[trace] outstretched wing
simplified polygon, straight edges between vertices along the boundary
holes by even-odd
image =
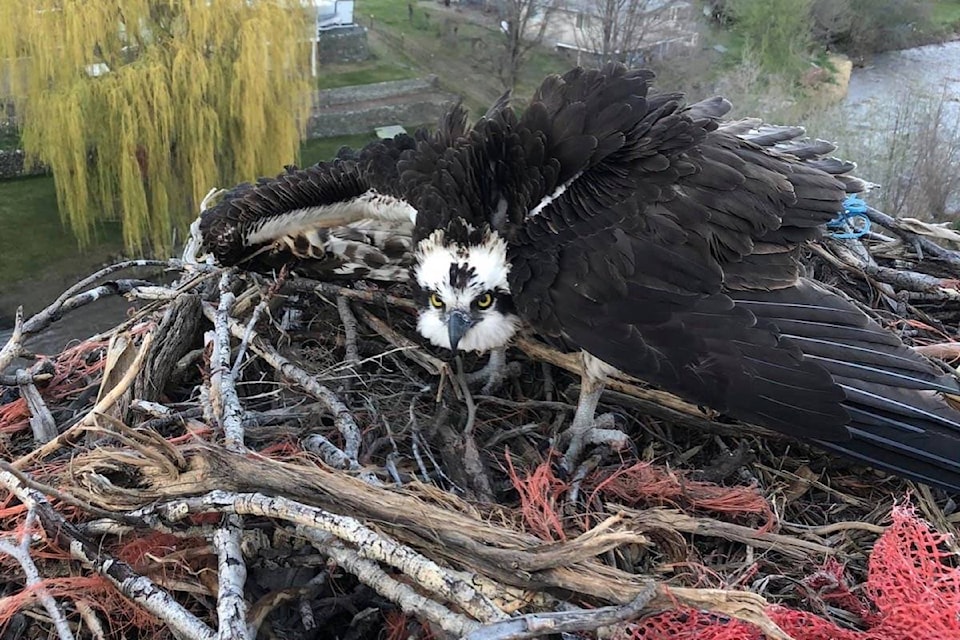
[[[321,163],[303,169],[290,168],[276,177],[260,179],[256,184],[244,183],[228,191],[218,203],[201,214],[200,229],[205,249],[211,252],[222,265],[244,264],[249,268],[270,267],[286,258],[314,259],[325,254],[327,237],[323,230],[343,226],[364,219],[406,220],[410,225],[415,211],[390,189],[390,173],[396,174],[396,162],[402,151],[413,147],[413,138],[403,135],[391,140],[372,143],[356,154],[345,148],[334,161]]]
[[[410,237],[417,211],[400,195],[398,165],[401,156],[419,146],[440,151],[454,144],[466,134],[466,111],[458,104],[448,110],[434,132],[417,131],[414,137],[402,133],[392,139],[372,142],[358,151],[343,146],[333,160],[302,169],[290,168],[274,178],[262,178],[254,184],[244,183],[226,192],[215,205],[202,212],[199,226],[203,247],[225,265],[244,264],[247,268],[267,270],[292,262],[313,271],[328,272],[343,265],[344,257],[352,262],[361,253],[368,267],[375,267],[396,252],[397,246],[379,245],[374,238],[388,230],[398,237]],[[345,242],[350,242],[351,256],[338,255]]]
[[[859,189],[859,182],[844,175],[851,166],[820,155],[831,150],[816,142],[790,142],[798,131],[755,128],[757,124],[721,126],[715,119],[724,106],[717,102],[681,107],[673,97],[633,103],[644,108],[612,120],[621,135],[603,131],[596,119],[563,114],[604,113],[604,80],[618,86],[626,76],[613,72],[598,79],[576,74],[548,82],[514,128],[517,139],[542,141],[539,145],[524,144],[522,170],[528,177],[526,212],[512,232],[510,284],[518,312],[543,332],[557,336],[624,371],[733,416],[818,442],[832,449],[928,482],[960,488],[960,414],[946,405],[938,392],[957,392],[958,385],[835,292],[798,277],[797,246],[819,234],[821,226],[839,212],[847,189]],[[574,149],[603,150],[578,156]]]

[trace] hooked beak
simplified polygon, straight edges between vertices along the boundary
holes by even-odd
[[[457,351],[458,344],[468,330],[475,324],[476,320],[466,311],[455,309],[450,312],[447,319],[449,336],[450,348],[454,353]]]

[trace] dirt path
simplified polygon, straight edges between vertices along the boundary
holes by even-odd
[[[437,75],[443,88],[463,96],[465,105],[476,113],[485,111],[503,92],[502,85],[490,66],[489,60],[492,53],[489,49],[496,44],[467,37],[457,39],[436,37],[434,30],[419,32],[415,35],[399,34],[386,26],[377,26],[368,33],[377,48],[391,51],[393,55],[401,55],[410,63]],[[469,50],[473,57],[464,54],[465,49]]]

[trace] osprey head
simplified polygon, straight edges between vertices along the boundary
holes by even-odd
[[[460,222],[435,231],[416,245],[411,273],[419,304],[418,331],[433,344],[450,350],[485,351],[506,345],[515,334],[519,324],[519,317],[515,314],[507,278],[510,268],[507,258],[505,241],[496,232],[486,228],[475,230]]]

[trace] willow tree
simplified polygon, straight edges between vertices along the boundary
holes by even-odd
[[[125,243],[132,251],[169,251],[175,231],[195,216],[197,204],[210,187],[227,185],[277,171],[296,158],[309,106],[311,0],[6,0],[0,2],[0,58],[15,106],[26,153],[48,164],[54,174],[61,214],[83,245],[99,221],[120,219]]]

